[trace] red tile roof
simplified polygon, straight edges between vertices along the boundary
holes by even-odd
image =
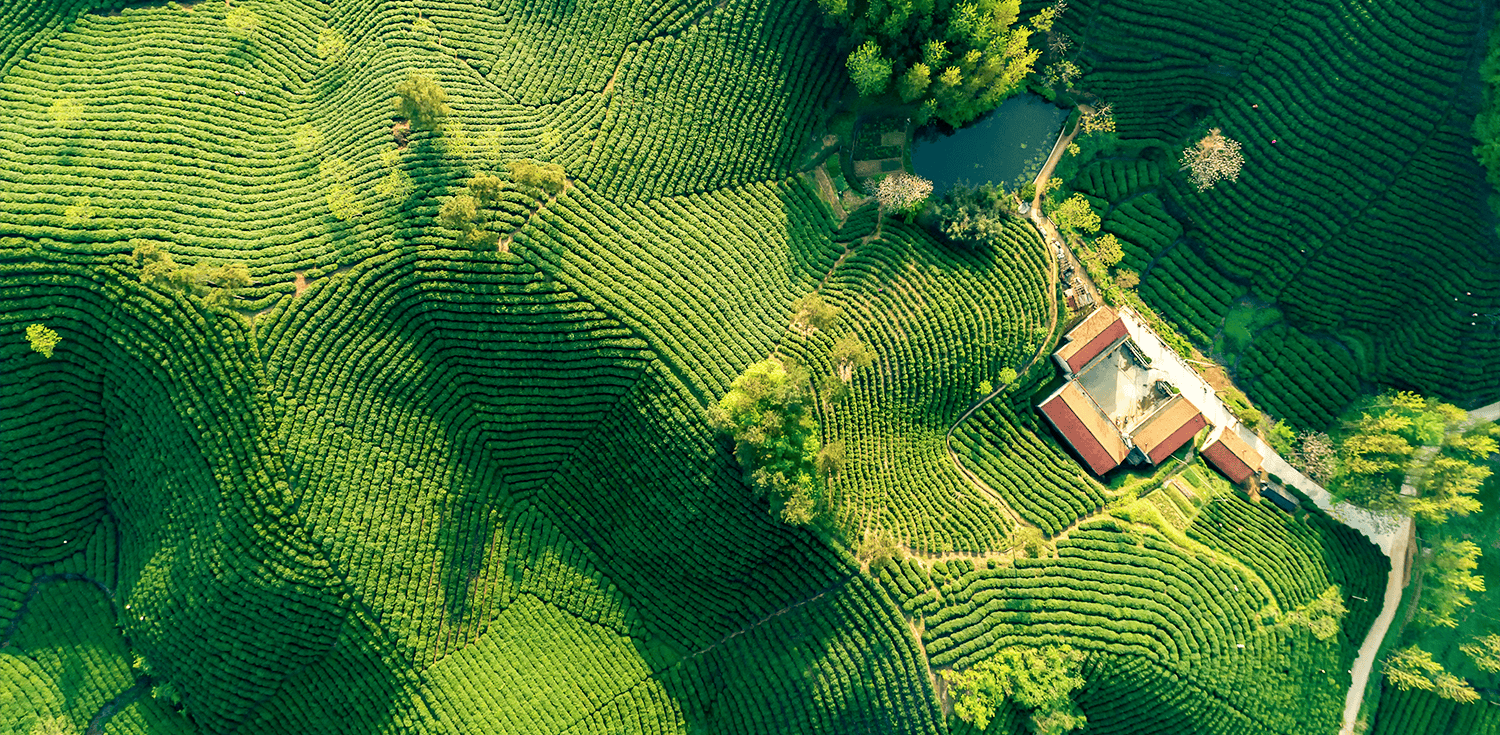
[[[1068,366],[1071,372],[1076,373],[1118,340],[1129,335],[1124,323],[1114,311],[1101,306],[1065,336],[1066,342],[1056,353]]]
[[[1084,394],[1075,382],[1069,382],[1039,407],[1095,475],[1102,475],[1119,465],[1128,454],[1128,449],[1114,426]]]
[[[1234,483],[1242,483],[1258,471],[1262,460],[1261,456],[1232,429],[1224,429],[1203,448],[1202,455]]]
[[[1131,437],[1136,446],[1149,457],[1153,464],[1158,464],[1187,442],[1199,431],[1208,425],[1206,420],[1192,403],[1179,394],[1170,399],[1132,433]]]

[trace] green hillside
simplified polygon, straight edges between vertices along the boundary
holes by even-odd
[[[1085,733],[1299,734],[1337,730],[1355,656],[1376,617],[1390,562],[1375,544],[1306,501],[1289,513],[1225,483],[1188,448],[1156,469],[1093,479],[1032,408],[1057,383],[1049,356],[1066,324],[1053,249],[1028,219],[1006,217],[978,248],[945,242],[922,217],[892,213],[838,170],[851,116],[907,114],[897,103],[859,101],[847,75],[851,36],[811,0],[251,0],[180,2],[0,0],[0,734],[235,733],[971,733],[950,677],[1008,649],[1067,645],[1078,654]],[[1500,338],[1460,317],[1500,309],[1500,266],[1459,96],[1479,4],[1364,2],[1336,14],[1315,0],[1225,11],[1223,28],[1197,29],[1182,3],[1074,1],[1057,22],[1092,45],[1083,84],[1117,101],[1122,149],[1081,167],[1067,187],[1092,195],[1141,275],[1141,296],[1207,348],[1244,297],[1286,317],[1254,335],[1235,367],[1256,403],[1302,426],[1328,425],[1356,396],[1392,384],[1468,402],[1500,395]],[[772,358],[806,373],[821,456],[814,521],[787,524],[707,415],[750,366]],[[1222,198],[1202,198],[1160,156],[1203,122],[1276,132],[1303,119],[1350,151],[1312,168],[1268,153]],[[1337,120],[1307,113],[1327,84],[1276,67],[1337,69],[1397,46],[1426,64]],[[447,111],[430,124],[398,114],[393,96],[426,78],[444,93]],[[1260,15],[1371,46],[1327,55],[1255,21]],[[1442,31],[1432,42],[1407,26],[1342,27],[1335,20],[1401,12]],[[1031,709],[1007,701],[984,733],[1030,733]],[[1306,612],[1333,587],[1350,608],[1319,629]],[[1380,109],[1432,109],[1398,128],[1370,122]],[[1005,3],[940,3],[941,11],[1005,14]],[[850,339],[869,350],[869,365],[840,364]],[[816,326],[802,315],[812,294],[831,310]],[[1367,289],[1346,276],[1396,269]],[[1240,101],[1267,100],[1252,123]]]
[[[1125,266],[1140,274],[1140,295],[1204,349],[1222,350],[1238,380],[1256,402],[1300,428],[1326,428],[1362,390],[1389,386],[1441,396],[1466,404],[1490,403],[1500,396],[1500,251],[1472,129],[1480,104],[1478,71],[1491,5],[1473,0],[1428,0],[1414,4],[1379,0],[1293,0],[1237,2],[1076,0],[1058,22],[1080,48],[1081,87],[1114,105],[1121,145],[1082,169],[1071,186],[1095,197],[1108,230],[1124,240]],[[1212,127],[1243,145],[1244,175],[1202,193],[1174,172],[1180,151]],[[1241,311],[1276,308],[1247,344],[1216,340]]]

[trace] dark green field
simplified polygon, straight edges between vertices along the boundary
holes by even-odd
[[[1009,217],[984,247],[960,247],[852,189],[835,209],[819,179],[848,161],[850,118],[910,110],[858,101],[845,66],[849,40],[812,0],[206,0],[196,3],[0,0],[0,735],[236,733],[829,733],[972,733],[946,680],[1009,647],[1069,646],[1083,653],[1076,702],[1092,735],[1337,733],[1354,658],[1378,612],[1391,562],[1362,535],[1307,502],[1291,514],[1232,487],[1196,460],[1104,484],[1087,473],[1032,409],[1063,324],[1051,247],[1025,218]],[[1121,243],[1143,300],[1226,367],[1259,407],[1297,428],[1329,428],[1358,397],[1396,387],[1471,406],[1500,399],[1500,246],[1471,132],[1490,5],[1475,0],[1071,1],[1056,25],[1079,42],[1080,88],[1116,104],[1119,146],[1071,165],[1066,189],[1085,193]],[[814,522],[785,523],[705,416],[749,366],[774,356],[808,371],[818,440],[845,453],[822,475]],[[1238,181],[1201,194],[1178,173],[1176,154],[1211,124],[1244,142],[1247,166]],[[416,73],[444,89],[451,112],[436,126],[400,117],[391,98]],[[1329,637],[1289,620],[1334,585],[1351,603]],[[851,336],[874,354],[831,395],[840,340]],[[451,214],[486,174],[501,187],[467,223]],[[984,733],[1033,733],[1026,708],[1008,702]],[[1443,735],[1497,732],[1500,707],[1486,707]],[[810,293],[839,312],[819,329],[798,321]],[[49,357],[26,332],[34,324],[58,333]]]

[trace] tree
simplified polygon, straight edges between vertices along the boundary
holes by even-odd
[[[1431,627],[1439,626],[1453,628],[1458,626],[1456,615],[1459,609],[1473,603],[1467,592],[1484,592],[1484,578],[1471,573],[1477,566],[1482,549],[1472,541],[1441,538],[1432,547],[1433,559],[1424,571],[1424,583],[1415,618],[1418,624]]]
[[[819,472],[826,477],[836,475],[841,471],[846,461],[846,452],[843,440],[835,440],[823,446],[817,455],[815,463]]]
[[[1337,466],[1337,456],[1330,438],[1325,432],[1304,432],[1298,436],[1297,442],[1298,448],[1288,456],[1288,462],[1315,482],[1321,485],[1328,483],[1335,473]]]
[[[317,40],[317,54],[324,61],[336,63],[344,57],[349,48],[347,40],[340,32],[332,28],[324,28],[319,33]]]
[[[926,200],[933,190],[933,183],[925,178],[899,171],[882,179],[879,184],[876,196],[884,211],[893,213],[914,211]]]
[[[1224,136],[1220,128],[1213,128],[1203,138],[1183,152],[1180,170],[1189,170],[1190,178],[1199,191],[1205,191],[1225,179],[1236,182],[1244,162],[1239,143]]]
[[[852,380],[852,374],[855,369],[867,367],[872,364],[875,354],[873,350],[852,335],[845,335],[836,342],[832,351],[832,359],[835,366],[835,372],[843,382],[847,383]]]
[[[827,330],[833,326],[840,312],[837,308],[826,303],[820,295],[815,292],[806,295],[793,304],[792,327],[809,334],[818,330]]]
[[[245,39],[252,39],[258,34],[261,24],[260,17],[246,8],[233,8],[225,15],[225,23],[231,34],[238,38]]]
[[[880,46],[873,40],[867,40],[848,55],[846,63],[851,79],[862,96],[874,96],[883,93],[887,88],[892,72],[892,62],[883,56]]]
[[[1002,385],[1008,385],[1015,382],[1018,377],[1017,371],[1011,367],[1005,367],[999,372],[998,379]]]
[[[1057,735],[1084,726],[1085,718],[1071,699],[1073,693],[1085,683],[1079,672],[1085,655],[1067,645],[1039,647],[1014,646],[1001,649],[994,655],[961,672],[942,672],[953,694],[953,712],[980,731],[986,729],[998,708],[1008,699],[1032,711],[1030,725],[1037,735]]]
[[[480,207],[492,207],[499,204],[505,188],[505,181],[494,174],[481,173],[476,175],[469,180],[467,187],[469,193]]]
[[[1101,264],[1108,268],[1117,265],[1123,258],[1123,250],[1116,235],[1108,233],[1094,239],[1092,244]]]
[[[75,731],[70,720],[65,716],[44,716],[37,719],[30,730],[28,735],[68,735]]]
[[[1500,673],[1500,635],[1492,633],[1482,637],[1477,637],[1470,642],[1460,646],[1460,650],[1471,658],[1480,670],[1490,673]]]
[[[476,199],[468,193],[461,193],[444,202],[439,211],[438,218],[439,222],[446,227],[460,231],[460,240],[468,239],[475,233],[478,228],[477,222],[479,215]]]
[[[65,97],[53,101],[48,110],[48,117],[51,123],[63,127],[68,127],[81,118],[84,110],[83,104],[75,98]]]
[[[1084,134],[1116,132],[1116,124],[1113,113],[1113,104],[1106,103],[1083,111],[1080,118],[1080,129]]]
[[[895,539],[888,530],[882,528],[877,530],[867,529],[864,533],[856,553],[856,559],[872,570],[878,570],[899,554],[900,550]]]
[[[60,341],[60,337],[57,332],[41,324],[33,324],[28,326],[25,332],[27,338],[33,351],[40,354],[45,358],[50,358],[53,354],[55,348]]]
[[[901,78],[898,84],[898,92],[902,102],[910,102],[923,96],[930,85],[931,81],[930,67],[923,63],[919,62],[911,67]]]
[[[561,165],[526,159],[508,162],[507,167],[513,181],[523,186],[540,190],[551,196],[555,196],[562,191],[566,183],[565,169]]]
[[[1101,221],[1099,215],[1095,213],[1087,198],[1082,193],[1076,193],[1062,202],[1052,214],[1052,219],[1059,229],[1091,233],[1098,231]]]
[[[1073,82],[1082,75],[1082,69],[1071,61],[1063,60],[1049,65],[1043,70],[1043,78],[1049,87],[1056,89],[1064,89],[1071,88]]]
[[[979,247],[993,242],[1002,237],[1005,230],[1005,220],[1016,213],[1015,197],[1000,187],[991,183],[974,186],[961,182],[950,187],[943,197],[933,204],[932,210],[936,216],[939,234],[950,242],[968,247]]]
[[[447,101],[446,93],[433,78],[425,74],[413,72],[403,81],[396,85],[394,103],[398,115],[411,121],[412,127],[419,129],[434,129],[452,113]]]
[[[1280,623],[1287,626],[1307,627],[1317,639],[1326,641],[1337,635],[1341,623],[1347,612],[1340,588],[1336,585],[1331,585],[1315,599],[1300,607],[1288,612],[1281,617]]]
[[[1383,664],[1383,672],[1389,681],[1402,691],[1409,691],[1413,689],[1431,691],[1436,687],[1431,677],[1436,673],[1443,671],[1443,667],[1434,660],[1431,654],[1415,645],[1394,651]]]
[[[823,498],[824,479],[817,465],[821,448],[818,426],[809,407],[811,392],[807,372],[773,357],[752,365],[732,382],[730,391],[707,411],[707,421],[713,428],[730,433],[736,442],[735,454],[753,486],[770,497],[778,516],[788,524],[803,525],[812,521]]]
[[[1411,500],[1409,506],[1413,514],[1418,520],[1431,525],[1443,524],[1452,515],[1465,516],[1481,510],[1481,504],[1474,496],[1480,489],[1483,483],[1492,473],[1491,469],[1455,457],[1440,455],[1435,457],[1427,468],[1425,478],[1418,484],[1419,496]]]

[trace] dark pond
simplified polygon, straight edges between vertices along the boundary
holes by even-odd
[[[918,133],[911,153],[915,173],[933,181],[935,190],[941,192],[960,179],[976,184],[988,181],[1015,187],[1035,176],[1045,162],[1069,113],[1034,95],[1024,94],[1007,100],[984,118],[956,132],[946,135],[928,128]]]

